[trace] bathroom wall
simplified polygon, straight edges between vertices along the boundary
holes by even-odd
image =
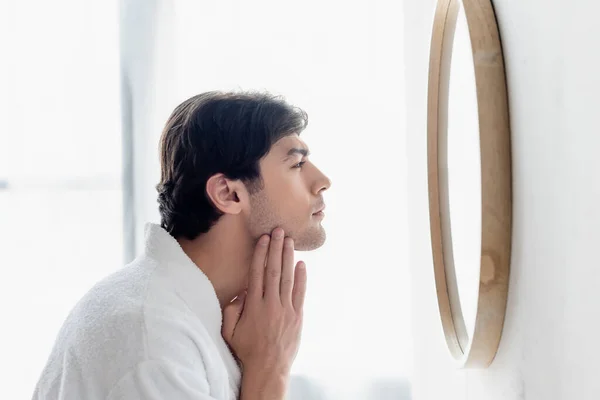
[[[512,267],[506,320],[500,349],[492,366],[486,370],[457,370],[453,366],[443,338],[435,293],[429,231],[426,166],[426,114],[429,47],[435,0],[404,0],[406,82],[410,257],[414,347],[413,395],[415,400],[443,399],[502,400],[532,399],[537,400],[569,399],[580,400],[600,398],[600,229],[600,129],[598,121],[600,105],[600,3],[590,0],[553,1],[549,0],[494,0],[504,50],[509,93],[512,133],[514,210]]]

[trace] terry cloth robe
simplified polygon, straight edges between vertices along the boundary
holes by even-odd
[[[34,400],[232,400],[239,398],[241,375],[239,365],[221,336],[222,312],[212,284],[205,275],[187,256],[173,237],[159,225],[147,224],[145,228],[145,251],[131,263],[96,284],[76,305],[64,323],[33,395]]]

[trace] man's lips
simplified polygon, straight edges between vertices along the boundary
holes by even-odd
[[[320,213],[324,211],[326,206],[324,205],[318,209],[316,209],[318,210],[314,212],[313,215],[316,214]]]

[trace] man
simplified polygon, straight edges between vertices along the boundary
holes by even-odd
[[[325,242],[325,233],[321,224],[324,208],[323,193],[331,183],[310,161],[308,148],[299,136],[307,124],[306,114],[277,97],[266,94],[209,92],[189,99],[177,107],[168,120],[161,139],[161,180],[157,187],[161,225],[147,224],[145,251],[129,265],[95,285],[75,307],[65,322],[34,393],[34,399],[103,400],[131,399],[158,400],[277,400],[283,399],[291,367],[299,345],[306,283],[306,268],[302,262],[295,264],[293,250],[314,250]]]

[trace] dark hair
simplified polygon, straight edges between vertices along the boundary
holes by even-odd
[[[209,230],[222,214],[212,203],[206,193],[206,183],[213,174],[222,173],[229,179],[242,180],[252,192],[262,189],[262,179],[260,175],[259,161],[267,154],[274,143],[281,138],[293,134],[300,134],[306,127],[308,120],[304,111],[285,102],[284,98],[266,93],[242,92],[207,92],[190,98],[175,108],[168,120],[162,134],[160,148],[161,180],[157,187],[161,226],[176,238],[181,236],[192,239]]]

